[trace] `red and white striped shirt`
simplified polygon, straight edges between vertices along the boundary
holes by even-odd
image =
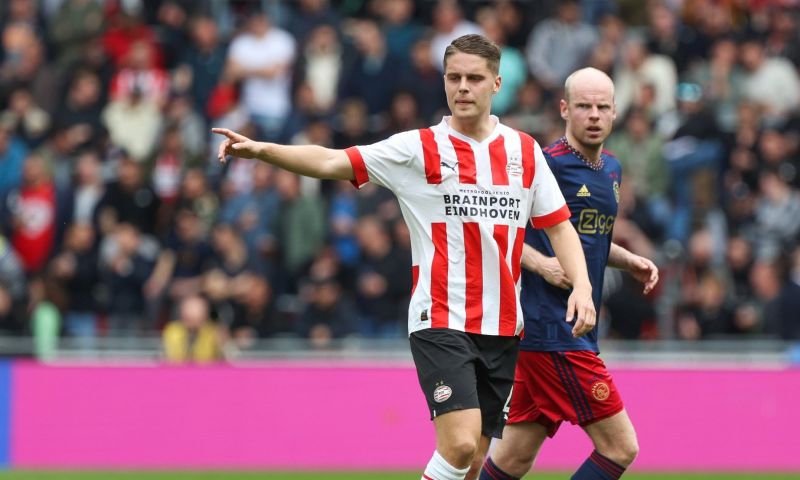
[[[346,150],[355,174],[354,184],[359,187],[369,181],[389,188],[397,196],[411,236],[413,282],[408,319],[409,333],[428,328],[446,328],[480,334],[509,336],[518,335],[523,326],[519,295],[520,261],[525,229],[528,219],[538,228],[548,227],[569,219],[570,212],[537,142],[530,136],[500,124],[495,116],[496,127],[489,137],[480,143],[451,129],[448,116],[441,123],[430,128],[399,133],[383,141],[367,146],[352,147]]]

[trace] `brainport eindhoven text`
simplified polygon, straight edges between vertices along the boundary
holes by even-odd
[[[503,196],[479,195],[445,194],[443,198],[445,205],[445,215],[452,216],[459,216],[480,217],[496,219],[519,220],[520,216],[520,200]]]

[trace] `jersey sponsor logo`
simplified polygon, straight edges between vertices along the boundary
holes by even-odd
[[[593,383],[591,390],[593,396],[596,400],[600,401],[604,401],[609,397],[610,393],[610,389],[607,383],[600,381]]]
[[[452,394],[452,390],[450,386],[444,385],[440,385],[435,389],[433,393],[433,397],[434,401],[438,403],[442,403],[449,399]]]
[[[620,198],[620,187],[619,182],[615,180],[613,183],[613,190],[615,199],[617,203],[618,204],[619,204]]]
[[[577,193],[577,197],[590,197],[591,193],[590,192],[585,184],[583,184]]]
[[[443,195],[445,207],[445,215],[450,216],[473,217],[481,217],[495,219],[503,219],[517,221],[520,217],[520,199],[504,196],[504,192],[480,191],[480,194],[464,194],[456,193]]]
[[[597,209],[584,209],[580,212],[577,229],[580,234],[598,234],[605,235],[612,232],[616,216],[610,215],[600,214]]]

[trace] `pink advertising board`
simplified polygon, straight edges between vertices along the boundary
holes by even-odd
[[[238,366],[184,367],[148,366],[46,366],[24,362],[13,365],[11,385],[10,466],[14,468],[299,469],[421,469],[434,451],[433,429],[411,365],[322,364],[277,362]],[[615,379],[638,430],[641,452],[635,464],[637,470],[701,470],[800,471],[800,457],[794,447],[800,423],[800,370],[667,370],[614,368]],[[556,438],[545,444],[537,466],[543,469],[570,469],[582,462],[592,447],[579,429],[565,424]]]

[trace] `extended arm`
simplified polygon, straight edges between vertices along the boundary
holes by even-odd
[[[354,180],[354,174],[352,166],[344,150],[336,150],[314,145],[291,146],[255,141],[228,129],[220,128],[213,128],[212,132],[223,135],[227,138],[221,142],[218,151],[218,161],[225,163],[227,155],[243,158],[260,160],[297,174],[321,179]]]
[[[574,337],[579,337],[588,332],[594,327],[596,314],[592,296],[592,287],[588,277],[588,273],[581,243],[576,231],[570,221],[566,220],[545,229],[557,258],[569,278],[573,280],[573,290],[569,297],[566,320],[571,323],[577,317],[572,332]]]

